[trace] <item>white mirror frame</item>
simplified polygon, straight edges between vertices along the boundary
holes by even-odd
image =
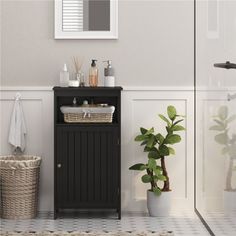
[[[73,32],[66,32],[62,30],[62,0],[55,0],[54,3],[54,15],[55,19],[54,26],[54,35],[55,39],[118,39],[118,0],[111,0],[110,9],[110,31],[93,31]]]

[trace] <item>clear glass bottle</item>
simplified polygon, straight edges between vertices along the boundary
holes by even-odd
[[[96,61],[98,60],[93,59],[92,62],[91,67],[89,71],[89,86],[92,87],[97,87],[98,85],[98,69],[96,65]]]
[[[85,76],[83,72],[81,72],[80,75],[80,85],[78,86],[82,87],[85,87]]]
[[[79,77],[79,76],[76,72],[74,78],[70,78],[69,83],[69,87],[79,87],[80,82]]]
[[[67,65],[65,64],[64,63],[63,71],[60,72],[60,86],[63,87],[67,87],[69,84],[69,73],[67,69]]]

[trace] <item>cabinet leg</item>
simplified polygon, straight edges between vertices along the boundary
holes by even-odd
[[[121,210],[119,209],[117,209],[118,215],[118,219],[121,220]]]
[[[53,215],[55,221],[57,218],[58,211],[56,210],[54,210],[54,217]]]

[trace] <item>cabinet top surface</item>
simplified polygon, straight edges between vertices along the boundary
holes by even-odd
[[[97,87],[62,87],[56,86],[52,88],[54,89],[52,90],[57,91],[99,91],[97,90],[102,91],[107,91],[118,90],[122,90],[123,88],[119,86],[113,87],[105,87],[101,86]]]

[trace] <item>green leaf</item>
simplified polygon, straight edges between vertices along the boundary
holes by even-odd
[[[159,142],[159,144],[162,144],[164,140],[164,138],[159,132],[156,136],[156,138]]]
[[[147,131],[145,135],[148,135],[153,133],[154,132],[154,128],[153,127]]]
[[[152,170],[154,170],[156,167],[156,160],[152,158],[151,157],[148,161],[148,168]]]
[[[158,179],[161,181],[166,181],[166,176],[162,175],[158,175]]]
[[[143,141],[148,138],[144,135],[139,135],[135,137],[135,141]]]
[[[144,151],[145,152],[152,152],[150,151],[157,152],[158,151],[156,147],[149,147],[145,146]]]
[[[162,120],[166,122],[169,127],[171,125],[170,121],[164,116],[165,115],[159,114],[159,116]]]
[[[156,169],[159,170],[161,173],[163,171],[161,166],[158,166],[157,164]]]
[[[169,135],[172,134],[173,134],[173,132],[170,127],[166,127],[166,130]]]
[[[136,170],[141,171],[146,169],[147,168],[145,164],[139,163],[134,165],[130,167],[129,166],[129,170]]]
[[[173,135],[168,136],[166,140],[167,145],[168,144],[172,144],[179,143],[181,141],[181,137],[180,136],[176,134],[171,134]]]
[[[157,159],[161,158],[160,154],[158,153],[160,152],[154,151],[150,151],[148,154],[148,158],[151,159],[149,158]]]
[[[226,120],[227,122],[228,123],[229,123],[235,120],[236,119],[236,115],[233,115]]]
[[[228,107],[226,106],[221,106],[218,111],[218,115],[221,120],[223,121],[227,118],[228,114]]]
[[[160,175],[162,172],[162,168],[161,170],[158,168],[156,168],[153,170],[156,176]]]
[[[150,183],[152,180],[151,176],[147,174],[146,174],[141,177],[143,178],[141,178],[143,183]]]
[[[234,157],[235,160],[236,151],[236,149],[235,145],[232,145],[229,149],[229,156]]]
[[[225,128],[223,126],[215,125],[213,126],[212,126],[208,129],[210,130],[219,131],[223,131]]]
[[[168,147],[169,151],[169,154],[175,155],[175,151],[172,147]]]
[[[228,142],[228,135],[226,133],[222,133],[215,136],[215,141],[220,144],[226,145]]]
[[[172,126],[171,130],[174,131],[182,131],[186,129],[182,126],[180,125],[174,125],[176,126]]]
[[[139,145],[142,146],[147,144],[147,140],[145,140]]]
[[[181,119],[177,121],[172,124],[175,125],[183,121],[185,119]]]
[[[142,135],[146,134],[146,133],[148,130],[142,127],[141,126],[140,131]]]
[[[161,145],[159,148],[160,155],[163,156],[168,156],[169,154],[169,150],[167,146],[165,145]]]
[[[225,128],[225,124],[223,122],[216,119],[213,120],[219,125]]]
[[[229,148],[228,147],[224,147],[221,151],[221,154],[224,155],[228,153],[229,152]]]
[[[152,179],[154,182],[158,182],[159,180],[157,175],[153,175],[152,178]]]
[[[158,179],[161,181],[166,181],[166,177],[163,175],[158,175]]]
[[[155,136],[153,134],[149,139],[147,143],[147,147],[151,148],[153,145],[155,140]]]
[[[167,109],[168,117],[172,120],[174,120],[176,116],[177,113],[175,107],[173,106],[168,106]]]
[[[162,193],[160,188],[159,187],[155,187],[153,190],[153,191],[156,196],[160,196],[161,194]]]
[[[144,152],[150,152],[151,150],[152,149],[146,146],[144,148]]]

